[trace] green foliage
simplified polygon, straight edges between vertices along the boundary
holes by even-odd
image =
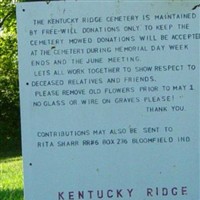
[[[17,42],[16,25],[16,21],[15,4],[13,4],[11,0],[4,0],[0,2],[0,61],[0,145],[2,148],[7,146],[8,150],[10,142],[13,146],[20,143],[19,122],[19,99],[18,80],[17,57]]]

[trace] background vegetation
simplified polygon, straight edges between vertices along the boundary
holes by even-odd
[[[21,149],[20,140],[20,125],[19,102],[18,75],[17,62],[17,44],[16,21],[15,2],[12,0],[0,0],[0,145],[1,149],[0,153],[0,157],[11,154],[19,154]]]

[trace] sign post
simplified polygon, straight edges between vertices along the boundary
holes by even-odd
[[[137,199],[170,200],[174,199],[185,200],[199,199],[199,62],[199,9],[196,2],[178,1],[61,1],[57,2],[18,3],[17,8],[19,52],[19,65],[22,133],[25,185],[25,200],[58,200]]]

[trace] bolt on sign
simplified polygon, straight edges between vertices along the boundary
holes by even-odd
[[[78,1],[61,1],[18,3],[17,8],[19,64],[23,156],[24,165],[25,193],[25,200],[96,200],[100,199],[123,200],[135,199],[158,200],[200,200],[199,173],[199,58],[200,23],[198,1]]]

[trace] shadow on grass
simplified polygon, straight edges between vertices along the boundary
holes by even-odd
[[[4,190],[0,188],[0,200],[21,200],[25,199],[23,197],[23,190],[18,189],[10,190]]]
[[[4,139],[3,141],[1,137],[0,140],[0,148],[1,146],[0,155],[0,160],[3,159],[15,157],[21,156],[22,155],[21,150],[21,141],[16,139],[10,140],[9,140]]]

